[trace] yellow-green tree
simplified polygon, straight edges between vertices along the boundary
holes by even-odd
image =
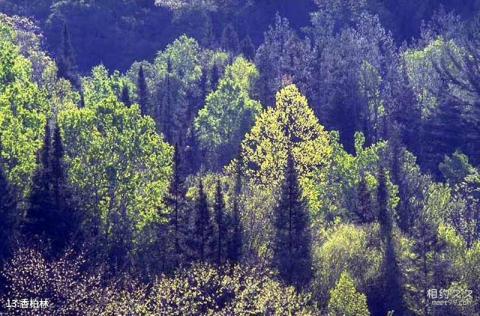
[[[32,79],[32,63],[21,55],[19,47],[15,45],[16,34],[12,29],[2,22],[0,26],[0,138],[1,142],[0,154],[8,180],[19,189],[24,198],[28,193],[29,187],[33,173],[37,167],[36,155],[43,142],[44,128],[49,108],[45,94]]]
[[[314,184],[311,178],[313,171],[321,169],[328,165],[332,154],[329,135],[320,124],[313,111],[308,105],[307,100],[300,92],[295,85],[289,85],[277,93],[275,107],[271,108],[259,115],[253,128],[246,136],[242,144],[241,153],[243,157],[243,168],[246,176],[254,185],[267,190],[277,189],[284,180],[283,170],[285,170],[287,163],[288,149],[290,147],[298,174],[304,197],[309,201],[313,199],[314,192],[313,188]]]
[[[259,102],[251,99],[249,95],[254,81],[258,76],[258,72],[254,65],[243,58],[239,56],[234,63],[226,68],[225,75],[219,83],[218,89],[207,96],[205,107],[199,111],[197,118],[195,120],[195,127],[201,146],[209,155],[213,160],[214,166],[218,162],[220,165],[231,160],[237,152],[241,141],[252,125],[257,114],[260,113],[262,108]]]
[[[105,97],[97,101],[93,98],[87,103],[85,108],[72,107],[60,113],[59,120],[63,133],[70,180],[78,190],[82,202],[87,209],[98,211],[104,224],[109,224],[109,218],[114,212],[125,213],[137,228],[142,228],[145,224],[158,219],[158,210],[162,208],[172,170],[172,162],[173,150],[156,131],[155,123],[152,119],[141,115],[138,105],[128,107],[119,101],[113,91],[100,89],[99,93],[106,93]],[[92,80],[97,81],[91,88],[111,86],[107,77],[100,76]],[[92,95],[96,92],[86,90],[85,95]]]
[[[367,304],[366,296],[356,290],[354,282],[348,274],[348,273],[343,272],[335,288],[331,291],[328,306],[329,315],[334,316],[369,316],[370,314]]]

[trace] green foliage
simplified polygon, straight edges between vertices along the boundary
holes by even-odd
[[[191,269],[179,271],[175,277],[162,279],[153,287],[153,314],[184,315],[230,315],[234,314],[243,315],[249,314],[260,315],[268,314],[275,315],[315,315],[315,309],[309,304],[306,296],[298,293],[291,287],[286,287],[274,280],[274,276],[271,271],[256,267],[235,266],[231,274],[225,274],[220,270],[204,265],[195,265]]]
[[[155,132],[155,124],[149,117],[141,117],[138,106],[127,107],[118,101],[111,89],[113,83],[93,77],[94,87],[86,89],[87,103],[85,108],[71,108],[60,113],[59,122],[62,129],[66,152],[66,162],[69,168],[69,179],[76,188],[84,208],[96,216],[100,216],[106,226],[111,212],[125,208],[129,217],[137,228],[143,228],[147,222],[159,220],[157,210],[164,206],[164,197],[168,189],[171,171],[172,148]],[[100,97],[104,93],[109,95],[96,102],[94,96]]]
[[[318,219],[328,222],[334,222],[337,217],[345,219],[363,222],[370,222],[376,217],[378,205],[376,201],[378,182],[377,176],[378,172],[378,164],[382,159],[382,153],[386,150],[387,143],[382,140],[365,148],[365,136],[361,133],[355,133],[355,155],[348,154],[340,143],[338,133],[332,132],[330,136],[333,152],[330,165],[316,171],[313,177],[313,187],[315,199],[309,202],[312,210]],[[386,179],[389,193],[388,208],[392,212],[398,203],[397,188],[390,179]],[[361,208],[366,198],[372,206],[368,209]]]
[[[463,182],[467,176],[477,173],[475,169],[469,162],[467,156],[457,150],[451,157],[445,156],[444,161],[439,165],[439,169],[444,177],[450,185],[454,185]]]
[[[361,293],[357,292],[353,281],[349,275],[344,272],[341,275],[336,287],[331,292],[328,307],[329,315],[336,316],[369,316],[370,314],[367,304],[365,295]]]
[[[0,137],[2,146],[0,154],[5,172],[10,182],[19,188],[20,195],[24,197],[28,194],[29,188],[33,174],[37,166],[36,161],[36,154],[41,147],[45,124],[49,109],[45,94],[32,79],[32,64],[20,54],[19,47],[14,44],[16,33],[9,27],[0,21]]]
[[[325,305],[328,300],[329,291],[335,287],[335,284],[343,272],[347,272],[356,281],[359,288],[364,292],[371,286],[380,275],[383,256],[381,246],[378,240],[378,232],[379,228],[377,224],[372,224],[364,227],[344,224],[340,224],[322,232],[321,239],[321,244],[314,248],[314,257],[315,275],[313,287],[317,296],[317,300]]]
[[[204,109],[200,110],[194,124],[197,132],[201,147],[205,150],[208,151],[214,160],[214,166],[217,162],[221,165],[227,162],[236,155],[237,150],[244,135],[250,128],[254,121],[256,116],[261,112],[262,107],[258,102],[250,98],[250,93],[254,81],[258,75],[258,72],[253,64],[240,57],[236,59],[234,63],[226,68],[224,77],[220,80],[217,90],[208,95]]]
[[[243,157],[243,170],[246,177],[261,190],[271,191],[277,189],[284,179],[283,171],[287,164],[288,148],[291,148],[297,171],[298,170],[303,197],[310,203],[317,200],[317,193],[313,189],[313,183],[310,178],[315,170],[321,170],[330,163],[332,148],[330,144],[330,137],[319,123],[312,110],[308,106],[306,98],[302,96],[295,85],[290,85],[280,91],[277,95],[277,103],[275,108],[270,108],[258,117],[253,128],[246,136],[242,143],[241,153]]]

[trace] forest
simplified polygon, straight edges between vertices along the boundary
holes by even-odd
[[[0,0],[0,315],[191,315],[434,316],[480,315],[480,0],[467,0]]]

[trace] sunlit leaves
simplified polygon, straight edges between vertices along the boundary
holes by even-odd
[[[23,195],[27,193],[31,178],[36,166],[36,153],[41,146],[46,116],[49,111],[45,93],[32,81],[32,70],[31,63],[19,53],[19,49],[12,42],[15,37],[14,32],[3,24],[0,25],[0,133],[1,155],[6,166],[5,170],[10,181],[19,187]]]
[[[152,119],[140,115],[138,105],[128,108],[118,101],[113,95],[104,100],[81,109],[76,108],[65,111],[60,114],[60,123],[63,130],[70,179],[73,184],[80,189],[83,202],[88,209],[100,211],[103,221],[107,219],[109,212],[125,207],[135,223],[140,227],[149,221],[155,220],[159,209],[163,204],[163,197],[167,190],[171,171],[172,148],[155,132],[155,125]]]

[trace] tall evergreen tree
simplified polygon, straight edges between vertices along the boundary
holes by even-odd
[[[12,248],[12,238],[14,233],[16,220],[15,218],[16,214],[17,206],[16,200],[12,189],[8,182],[6,175],[2,167],[0,165],[0,265],[10,256]]]
[[[144,116],[148,114],[148,105],[149,101],[148,92],[148,88],[144,72],[143,66],[140,66],[138,73],[137,84],[138,102],[140,106],[141,112]]]
[[[278,205],[274,210],[274,226],[275,236],[273,241],[274,263],[277,268],[282,279],[287,283],[295,286],[300,289],[305,286],[310,282],[312,275],[311,236],[308,208],[302,197],[297,172],[295,168],[295,163],[291,151],[289,151],[284,183],[281,192]]]
[[[49,252],[53,255],[60,253],[73,238],[77,238],[81,219],[74,206],[73,199],[69,189],[67,180],[63,165],[63,159],[64,151],[59,128],[56,125],[53,135],[53,143],[50,123],[46,123],[44,145],[40,155],[39,166],[33,178],[33,182],[29,202],[29,207],[22,228],[24,234],[35,242],[45,243],[49,248]]]
[[[131,102],[129,89],[127,85],[124,85],[122,89],[121,96],[121,101],[125,106],[129,107],[131,106]]]
[[[403,316],[404,309],[402,283],[401,285],[400,271],[396,256],[393,237],[393,220],[388,207],[389,194],[387,184],[387,180],[384,167],[380,165],[379,169],[378,180],[378,189],[377,193],[379,212],[380,233],[384,244],[385,251],[383,265],[383,277],[382,292],[384,295],[383,300],[384,306],[383,315],[392,310],[396,313]]]
[[[71,41],[70,34],[68,28],[65,23],[62,32],[61,42],[60,47],[56,60],[58,68],[58,77],[68,80],[78,89],[80,88],[80,82],[77,70],[74,51]]]
[[[176,267],[180,264],[183,256],[183,243],[186,232],[186,222],[184,217],[185,199],[184,176],[179,147],[175,143],[175,150],[173,162],[173,174],[170,186],[169,194],[166,201],[170,209],[169,218],[169,231],[168,236],[171,246],[169,250],[173,266]]]
[[[357,193],[358,204],[355,210],[355,215],[357,216],[359,223],[370,223],[375,219],[373,205],[371,195],[364,175],[361,175],[360,182],[358,186]]]
[[[441,174],[438,169],[438,165],[442,162],[445,155],[450,155],[458,149],[465,149],[467,152],[465,127],[462,116],[462,111],[461,106],[451,99],[442,100],[430,119],[426,121],[423,127],[422,139],[424,149],[420,158],[421,164],[434,174],[440,180]]]
[[[221,41],[221,46],[225,51],[229,52],[234,56],[235,56],[239,53],[240,49],[240,44],[238,34],[235,30],[232,24],[227,24],[223,31]]]
[[[250,36],[247,35],[242,41],[240,44],[241,48],[241,52],[245,58],[252,61],[255,57],[255,47]]]
[[[228,261],[234,264],[239,263],[241,259],[242,255],[243,241],[243,229],[241,219],[241,205],[242,183],[242,159],[240,154],[237,163],[235,185],[234,189],[233,204],[231,216],[231,223],[230,227],[228,247],[227,256]]]
[[[225,259],[226,254],[227,240],[227,220],[225,212],[225,203],[221,186],[220,180],[217,180],[214,206],[216,229],[217,234],[216,239],[216,261],[219,265],[223,263]]]
[[[223,75],[222,67],[216,63],[213,66],[212,70],[211,79],[211,85],[210,87],[212,91],[215,90],[218,85],[219,82]]]
[[[195,174],[200,168],[202,159],[202,155],[197,136],[193,128],[190,128],[187,132],[186,138],[186,142],[184,150],[185,160],[185,165],[184,167],[185,175]]]
[[[190,244],[192,249],[194,259],[202,261],[211,261],[214,257],[215,244],[214,227],[211,219],[209,207],[206,194],[204,191],[203,182],[201,179],[198,186],[198,195],[193,212],[193,229],[190,238]]]

